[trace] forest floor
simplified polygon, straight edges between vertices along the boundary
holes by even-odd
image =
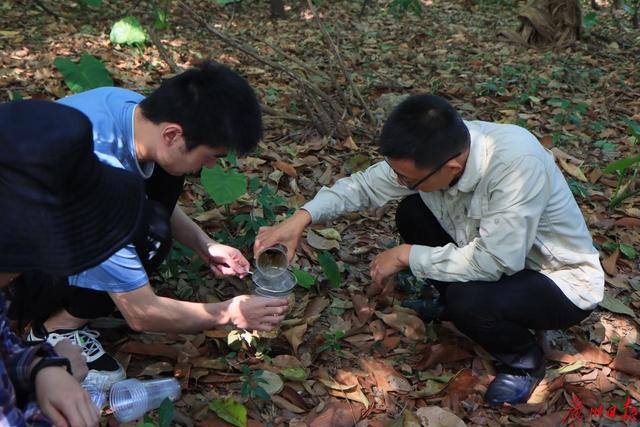
[[[227,207],[216,206],[196,176],[191,176],[181,202],[184,209],[217,238],[238,243],[237,217],[252,211],[267,217],[271,209],[280,221],[289,209],[299,207],[323,186],[379,160],[373,137],[391,108],[405,93],[430,92],[448,98],[465,118],[519,124],[534,133],[545,147],[553,150],[590,228],[607,274],[605,301],[580,326],[546,333],[547,375],[527,404],[491,408],[481,398],[494,373],[490,357],[446,322],[426,325],[397,304],[405,296],[395,291],[373,296],[370,291],[369,263],[374,255],[397,242],[393,208],[349,215],[310,231],[300,248],[295,266],[314,275],[316,284],[295,289],[295,304],[278,337],[270,340],[223,329],[192,335],[138,334],[127,329],[117,317],[99,323],[108,350],[117,354],[131,377],[176,376],[183,383],[183,396],[175,404],[174,420],[177,424],[211,426],[237,425],[238,407],[221,405],[227,397],[245,405],[251,426],[405,426],[512,425],[555,426],[571,421],[575,425],[638,425],[631,418],[640,407],[640,368],[638,339],[640,222],[639,196],[630,196],[611,206],[619,188],[618,173],[604,173],[609,163],[638,154],[640,139],[640,31],[632,28],[627,15],[604,5],[581,41],[565,48],[535,48],[512,44],[498,34],[517,27],[517,13],[524,3],[512,0],[424,1],[421,17],[411,12],[394,15],[387,2],[316,1],[317,17],[305,1],[289,3],[285,19],[270,20],[268,1],[210,1],[168,2],[168,28],[155,31],[155,40],[140,47],[113,46],[108,36],[113,23],[127,14],[137,17],[147,29],[153,27],[155,9],[147,2],[105,2],[98,6],[42,0],[49,13],[32,2],[0,1],[0,101],[29,97],[54,99],[71,94],[53,61],[57,56],[77,60],[85,51],[104,62],[116,85],[146,94],[178,69],[208,57],[237,69],[253,84],[268,112],[264,117],[265,136],[257,152],[236,162],[239,171],[276,194],[255,204],[256,190]],[[190,300],[215,301],[250,290],[248,280],[217,280],[200,269],[190,255],[174,251],[166,268],[152,281],[159,293]],[[339,284],[332,288],[317,261],[322,249],[330,252],[340,268]],[[253,49],[261,60],[250,57],[213,34],[215,30]],[[623,189],[636,190],[635,165],[624,168]],[[336,59],[318,26],[320,21],[338,47],[343,65]],[[327,101],[300,89],[309,83],[330,97]],[[345,69],[362,95],[366,109],[343,77]],[[102,422],[113,426],[117,421],[106,410]]]

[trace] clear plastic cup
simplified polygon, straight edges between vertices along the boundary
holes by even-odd
[[[174,378],[166,378],[162,379],[146,380],[129,379],[116,383],[112,386],[109,399],[111,408],[116,419],[121,422],[129,422],[142,417],[145,413],[154,409],[158,408],[164,399],[168,398],[172,401],[177,400],[180,396],[181,391],[179,382]]]
[[[101,388],[97,387],[94,383],[89,382],[82,384],[82,388],[86,391],[99,412],[101,413],[104,406],[106,402],[106,394]]]
[[[258,254],[256,261],[257,270],[266,278],[274,279],[286,273],[289,265],[287,255],[287,248],[281,244],[276,244],[276,245],[266,248]]]

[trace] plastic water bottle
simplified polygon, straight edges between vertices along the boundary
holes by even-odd
[[[111,388],[109,400],[110,406],[116,419],[121,422],[129,422],[141,417],[147,412],[159,407],[164,399],[168,398],[172,401],[176,400],[180,397],[181,391],[179,382],[174,378],[165,378],[163,379],[145,380],[129,379],[115,383]]]

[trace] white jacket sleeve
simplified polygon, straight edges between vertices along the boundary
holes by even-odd
[[[373,165],[364,171],[355,173],[339,180],[331,187],[323,187],[312,200],[302,207],[310,213],[313,223],[323,222],[345,213],[357,211],[372,207],[380,207],[392,200],[397,200],[417,192],[408,189],[397,183],[395,172],[386,162],[380,162]]]
[[[509,165],[496,169],[489,178],[487,201],[480,224],[479,236],[462,248],[451,243],[441,247],[413,246],[410,253],[410,268],[417,277],[423,277],[445,282],[492,281],[498,280],[502,274],[514,274],[524,268],[526,256],[533,246],[540,218],[551,194],[550,175],[542,161],[534,157],[526,156]]]

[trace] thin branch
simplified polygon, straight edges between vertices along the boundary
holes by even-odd
[[[316,86],[307,80],[301,78],[290,70],[280,64],[260,56],[256,50],[251,47],[245,45],[211,26],[208,22],[181,1],[177,1],[177,5],[181,8],[197,22],[204,26],[208,31],[227,44],[237,49],[260,62],[286,74],[310,90],[315,95],[321,98],[330,105],[337,113],[340,109],[330,97]]]
[[[261,110],[266,114],[274,116],[274,118],[280,118],[285,120],[298,122],[307,123],[312,122],[309,119],[284,112],[278,110],[268,106],[261,104]]]
[[[173,73],[178,74],[185,70],[174,62],[169,53],[164,46],[154,30],[148,29],[149,36],[158,50],[160,56],[169,66]],[[306,123],[311,122],[308,119],[277,110],[261,103],[261,110],[266,114],[272,115],[275,118],[280,118],[285,120]]]
[[[357,87],[354,83],[349,72],[348,72],[337,47],[324,27],[322,23],[315,7],[313,4],[312,0],[307,0],[310,9],[328,45],[332,51],[349,85],[360,102],[372,126],[376,125],[375,119],[368,106]]]
[[[265,44],[275,52],[285,58],[293,62],[299,66],[310,74],[314,74],[318,75],[327,81],[331,81],[332,79],[330,76],[323,72],[310,66],[297,58],[285,52],[278,47],[264,40],[259,39],[253,35],[254,40],[261,42]]]
[[[42,9],[47,13],[57,18],[65,18],[62,15],[54,11],[47,6],[40,0],[34,0],[35,4]]]
[[[166,49],[162,44],[156,33],[153,29],[149,28],[148,33],[152,42],[153,42],[157,49],[161,58],[168,64],[173,73],[178,74],[185,70],[176,64]]]

